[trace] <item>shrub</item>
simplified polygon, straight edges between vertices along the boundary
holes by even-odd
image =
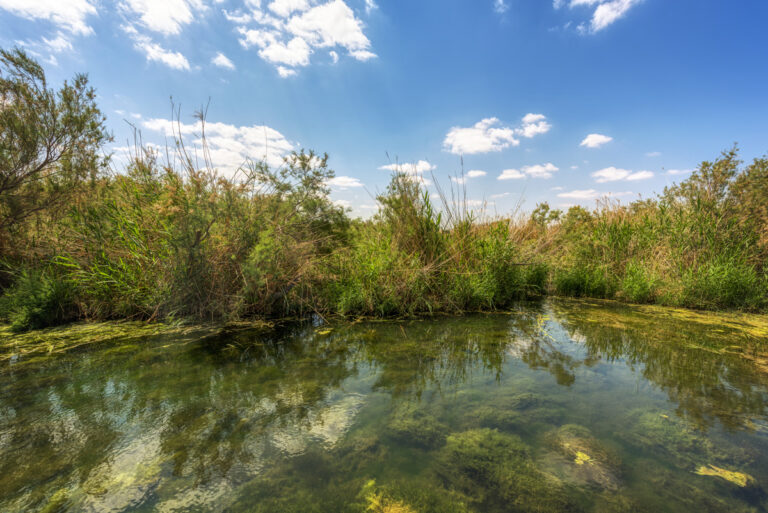
[[[55,276],[49,271],[23,271],[14,284],[0,299],[0,318],[10,323],[12,330],[17,332],[43,328],[63,323],[75,319],[78,313],[74,300],[75,296],[72,283]]]
[[[621,287],[621,291],[624,297],[631,302],[636,303],[650,303],[654,301],[656,297],[658,279],[640,263],[632,260],[627,266]]]

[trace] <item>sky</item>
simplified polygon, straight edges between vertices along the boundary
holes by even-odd
[[[229,176],[248,158],[279,165],[284,154],[304,148],[327,154],[337,176],[330,184],[334,201],[361,216],[371,215],[393,169],[408,172],[435,194],[435,179],[444,190],[465,190],[471,204],[495,216],[530,210],[544,200],[555,207],[592,206],[602,198],[625,202],[650,197],[687,176],[702,160],[711,160],[737,143],[746,162],[768,153],[768,0],[669,0],[0,0],[0,47],[22,46],[41,61],[53,86],[81,71],[88,74],[115,141],[109,150],[124,156],[136,127],[146,143],[163,146],[172,138],[173,103],[179,110],[181,132],[188,141],[199,144],[200,128],[193,113],[207,105],[206,135],[215,167]]]

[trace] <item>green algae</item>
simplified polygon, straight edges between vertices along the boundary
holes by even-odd
[[[721,468],[711,464],[701,466],[694,472],[698,475],[705,476],[717,477],[743,488],[753,483],[754,483],[754,478],[746,473]]]
[[[510,510],[523,512],[544,511],[568,511],[576,508],[568,498],[562,485],[557,479],[538,470],[531,455],[530,449],[519,437],[485,428],[452,434],[448,437],[446,445],[438,454],[435,465],[435,470],[440,479],[451,489],[458,489],[483,511],[505,511]]]
[[[429,448],[439,447],[445,443],[446,436],[450,430],[426,410],[418,408],[412,404],[406,404],[393,412],[388,419],[385,430],[388,435],[407,445]]]
[[[545,439],[548,445],[563,457],[562,461],[555,462],[558,470],[554,472],[568,481],[586,483],[610,490],[615,490],[619,488],[621,475],[621,460],[618,455],[593,436],[590,430],[582,426],[570,424],[561,427],[546,434]]]

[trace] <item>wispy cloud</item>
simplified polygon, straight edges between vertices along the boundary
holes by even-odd
[[[582,8],[592,9],[591,17],[588,22],[583,22],[576,25],[579,32],[586,34],[599,32],[624,17],[631,8],[642,2],[641,0],[553,0],[553,6],[556,10],[563,7],[567,4],[571,9]],[[567,24],[571,25],[572,21]]]

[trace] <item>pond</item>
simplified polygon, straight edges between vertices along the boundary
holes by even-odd
[[[7,357],[0,368],[0,512],[64,512],[400,512],[751,512],[768,511],[768,323],[764,317],[697,313],[652,307],[630,307],[604,303],[553,299],[501,314],[405,321],[294,325],[271,331],[239,329],[215,336],[157,335],[106,341],[46,357]]]

